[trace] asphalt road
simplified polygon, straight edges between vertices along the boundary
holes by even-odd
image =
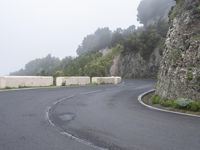
[[[0,150],[98,150],[98,147],[101,148],[112,150],[199,150],[200,146],[200,119],[186,116],[183,116],[150,110],[140,105],[137,100],[138,95],[153,88],[154,82],[150,80],[128,80],[118,86],[112,85],[92,86],[82,87],[60,88],[28,90],[4,92],[0,92]],[[77,139],[72,138],[60,133],[66,133],[77,137]],[[97,147],[88,145],[90,142]],[[51,126],[52,122],[55,126]],[[49,109],[49,115],[47,113]]]

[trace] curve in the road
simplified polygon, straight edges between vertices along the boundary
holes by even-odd
[[[79,139],[82,139],[99,147],[111,150],[170,150],[187,150],[189,149],[198,150],[200,145],[199,142],[200,133],[196,132],[199,128],[200,120],[185,116],[181,116],[174,114],[169,114],[151,110],[144,107],[138,102],[138,95],[153,88],[154,82],[146,81],[147,82],[139,81],[127,81],[124,85],[117,88],[113,88],[88,95],[78,95],[69,101],[64,100],[54,107],[50,113],[51,116],[51,120],[59,130],[61,132],[67,132],[67,134],[72,135]]]
[[[96,149],[99,150],[108,150],[108,149],[101,147],[97,146],[90,142],[75,136],[71,134],[66,131],[61,131],[57,129],[59,128],[56,128],[58,132],[63,135],[75,140],[76,141],[91,147]],[[56,126],[50,118],[50,113],[54,108],[57,105],[62,102],[68,100],[73,100],[71,99],[76,97],[76,95],[72,95],[74,96],[66,97],[62,98],[55,102],[54,102],[52,106],[47,107],[47,109],[45,113],[45,116],[48,121],[50,124],[51,125],[54,127],[56,127]],[[78,94],[79,95],[85,95],[92,94],[103,90],[96,90],[94,91],[89,92]]]
[[[0,150],[67,150],[94,150],[101,148],[112,150],[186,150],[190,149],[195,150],[199,150],[200,144],[199,119],[187,116],[183,116],[155,111],[143,107],[138,101],[138,95],[153,88],[155,82],[150,80],[128,80],[119,86],[112,85],[92,86],[81,87],[61,88],[39,89],[22,91],[0,92]],[[45,118],[49,118],[55,126],[53,128]],[[76,141],[83,138],[83,141]],[[70,101],[65,99],[70,97]],[[74,135],[75,139],[69,135]],[[46,117],[44,114],[46,109]],[[90,142],[86,144],[82,142]],[[91,144],[95,146],[87,146]]]
[[[53,88],[38,89],[24,90],[20,90],[4,91],[0,92],[0,150],[47,150],[95,150],[95,148],[79,143],[71,138],[67,138],[62,135],[55,130],[49,124],[45,117],[44,113],[48,106],[56,102],[60,99],[64,97],[70,97],[77,94],[82,93],[89,93],[94,90],[99,90],[111,87],[109,86],[85,86],[87,87]]]

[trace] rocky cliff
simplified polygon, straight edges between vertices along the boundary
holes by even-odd
[[[150,55],[148,59],[146,59],[142,56],[140,52],[134,53],[136,52],[126,52],[122,53],[114,59],[112,67],[110,72],[112,76],[114,76],[118,75],[123,77],[124,78],[155,78],[157,73],[158,73],[158,69],[162,54],[162,49],[158,48],[155,48]]]
[[[124,50],[119,56],[114,59],[113,64],[110,70],[110,75],[119,75],[125,78],[156,78],[162,55],[164,49],[163,45],[165,40],[169,25],[168,24],[168,14],[171,8],[171,7],[175,5],[175,0],[142,0],[138,8],[138,20],[144,25],[142,28],[135,31],[137,36],[133,38],[128,38],[123,46],[128,45],[125,43],[129,43],[129,47]]]
[[[169,98],[171,99],[180,98],[200,99],[200,0],[177,0],[176,5],[173,9],[170,14],[171,23],[170,27],[165,44],[165,48],[159,71],[158,80],[156,89],[156,93],[163,98]]]

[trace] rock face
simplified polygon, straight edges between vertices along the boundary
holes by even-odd
[[[170,17],[171,15],[171,23],[165,45],[165,48],[161,62],[156,89],[156,93],[163,98],[175,99],[178,98],[188,98],[196,100],[200,100],[200,0],[177,0],[177,4],[171,12]]]
[[[113,64],[112,68],[111,66],[110,74],[113,76],[121,76],[124,78],[155,78],[158,72],[158,70],[161,58],[162,50],[163,49],[157,48],[151,53],[151,54],[148,58],[144,58],[141,54],[140,52],[134,53],[136,52],[128,52],[122,53],[114,59]]]

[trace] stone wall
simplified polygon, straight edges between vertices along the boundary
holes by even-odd
[[[35,76],[1,76],[0,79],[0,88],[11,88],[28,87],[40,87],[49,86],[53,85],[53,77],[49,77]]]
[[[162,61],[161,62],[157,85],[156,89],[156,93],[162,97],[165,98],[175,99],[180,97],[194,99],[200,99],[200,0],[179,0],[173,10],[170,14],[171,18],[172,18],[170,27],[166,41],[165,46],[166,47],[164,52]]]

